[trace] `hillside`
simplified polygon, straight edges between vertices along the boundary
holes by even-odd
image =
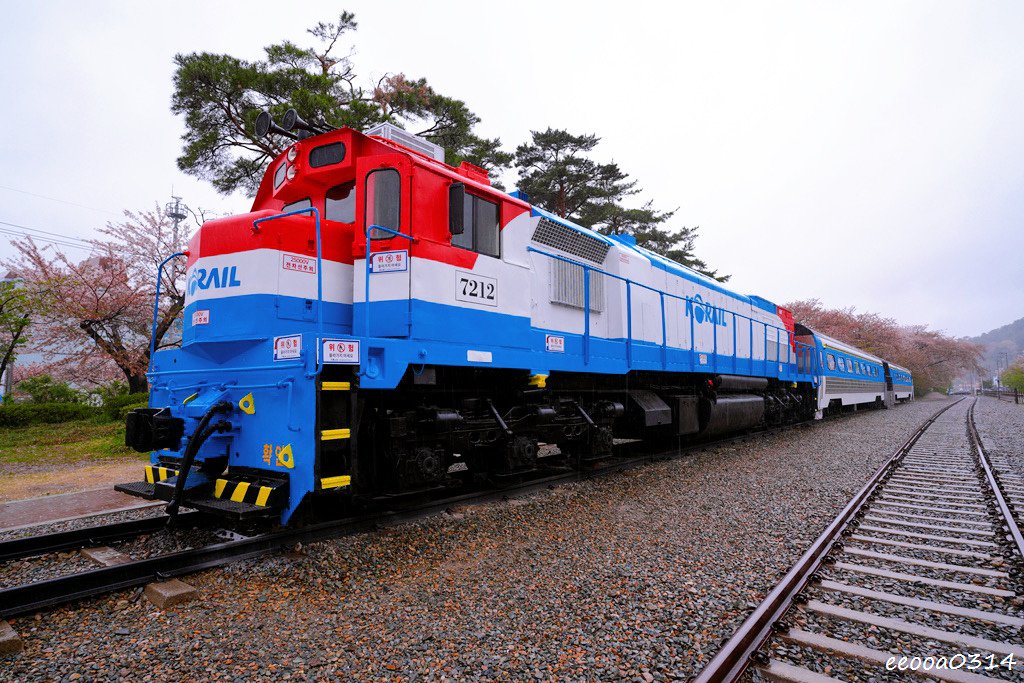
[[[980,362],[982,366],[990,369],[993,373],[1000,362],[1004,364],[1007,358],[1011,362],[1024,353],[1024,317],[1011,323],[970,339],[985,346],[985,351]],[[1006,358],[1002,358],[1001,354],[1005,352],[1007,354]]]

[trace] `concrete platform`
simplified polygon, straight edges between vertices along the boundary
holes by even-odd
[[[0,530],[7,530],[39,524],[66,520],[94,514],[140,508],[154,505],[152,501],[147,501],[115,491],[111,486],[86,491],[54,495],[15,501],[0,504]]]

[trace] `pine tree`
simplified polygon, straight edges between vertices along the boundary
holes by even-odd
[[[637,183],[615,163],[599,163],[589,156],[601,140],[595,135],[574,135],[565,130],[549,128],[544,132],[531,131],[531,143],[520,145],[516,150],[515,165],[519,171],[518,188],[527,194],[533,204],[604,234],[626,233],[634,236],[639,246],[674,260],[720,281],[727,281],[729,276],[721,276],[693,254],[698,227],[683,227],[673,232],[665,226],[676,211],[661,212],[655,209],[651,200],[636,208],[624,207],[624,201],[640,193]]]
[[[223,54],[201,53],[177,54],[172,111],[185,117],[184,149],[177,162],[181,171],[210,181],[219,192],[228,193],[238,190],[254,195],[269,162],[284,150],[291,141],[274,134],[258,139],[254,131],[255,118],[265,108],[278,120],[288,108],[295,108],[306,121],[328,128],[348,126],[361,130],[384,121],[395,123],[446,148],[447,162],[456,165],[465,160],[495,172],[508,166],[513,156],[500,150],[500,140],[480,137],[472,131],[480,120],[463,101],[437,92],[423,79],[411,79],[402,74],[387,74],[374,84],[361,85],[350,55],[338,56],[339,42],[358,27],[353,13],[343,12],[336,23],[322,22],[307,31],[319,44],[305,48],[288,41],[265,47],[263,60],[249,61]]]

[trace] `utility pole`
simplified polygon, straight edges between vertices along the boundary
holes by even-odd
[[[173,243],[176,248],[179,243],[179,223],[188,216],[189,208],[182,202],[180,197],[172,195],[172,201],[165,204],[165,214],[174,220],[173,235]]]

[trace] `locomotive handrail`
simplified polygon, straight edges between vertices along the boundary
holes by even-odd
[[[316,207],[310,206],[254,220],[253,225],[253,230],[258,232],[260,224],[266,222],[300,214],[312,213],[315,220],[317,274],[317,325],[318,343],[323,334],[323,289],[322,278],[323,274],[322,261],[321,227],[320,212]]]
[[[155,353],[155,348],[156,342],[155,337],[158,321],[158,314],[159,300],[164,266],[170,261],[175,258],[187,255],[187,252],[176,252],[163,260],[158,267],[158,275],[153,310],[153,320],[151,334],[149,360],[149,368],[151,370]]]
[[[627,329],[626,351],[628,367],[632,368],[633,342],[632,333],[631,286],[636,286],[658,294],[661,303],[662,335],[661,349],[663,365],[667,365],[667,319],[664,306],[664,298],[669,297],[695,306],[699,304],[692,297],[671,293],[569,258],[527,245],[527,250],[549,258],[581,267],[584,272],[584,333],[583,337],[584,363],[589,363],[590,327],[590,271],[626,283]],[[753,326],[755,322],[764,328],[762,338],[762,363],[768,364],[767,344],[768,328],[776,330],[776,347],[782,341],[781,333],[793,344],[810,348],[811,346],[795,340],[787,329],[751,317],[734,311],[728,311],[703,300],[699,305],[709,307],[715,312],[732,314],[734,322],[733,366],[735,371],[737,356],[735,340],[736,332],[735,322],[737,318],[749,320],[749,362],[754,363]],[[690,352],[695,353],[694,315],[690,314]],[[713,355],[717,356],[717,326],[715,330]],[[793,355],[788,349],[786,364],[793,364]],[[781,354],[777,352],[775,360],[777,364],[782,362]],[[798,368],[796,374],[813,374],[808,371],[801,373]],[[717,371],[717,357],[715,362]]]
[[[375,229],[388,233],[393,236],[402,237],[412,242],[416,241],[412,236],[390,228],[374,224],[364,227],[365,245],[364,282],[364,316],[365,322],[364,335],[370,337],[370,285],[371,263],[371,243],[370,232]]]

